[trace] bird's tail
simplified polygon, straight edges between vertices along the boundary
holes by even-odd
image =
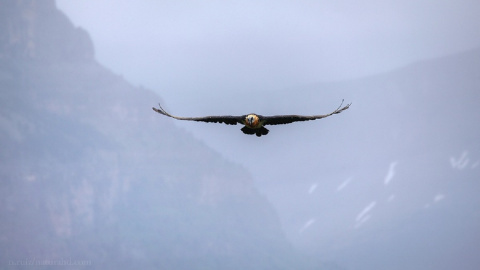
[[[262,126],[261,128],[253,129],[249,128],[245,126],[241,129],[244,134],[252,135],[254,134],[258,137],[259,137],[263,135],[267,135],[269,132],[269,130]]]

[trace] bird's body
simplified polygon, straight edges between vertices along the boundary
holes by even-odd
[[[299,121],[306,121],[324,118],[341,112],[349,108],[350,104],[348,104],[341,108],[343,101],[342,103],[336,110],[328,114],[324,115],[302,116],[304,115],[286,115],[264,116],[253,113],[240,116],[231,116],[227,115],[223,116],[190,117],[180,117],[169,114],[160,106],[157,108],[151,108],[156,112],[169,117],[179,120],[199,121],[204,122],[223,123],[229,125],[243,124],[242,132],[246,134],[252,135],[254,134],[259,137],[268,134],[269,130],[265,128],[265,125],[272,125],[287,124]]]

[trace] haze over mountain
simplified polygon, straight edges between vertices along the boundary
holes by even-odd
[[[480,241],[480,199],[478,195],[480,191],[480,110],[477,104],[480,99],[480,49],[415,63],[391,72],[354,80],[332,83],[319,83],[271,92],[249,92],[235,98],[239,104],[249,104],[249,109],[261,114],[312,114],[329,112],[338,106],[342,98],[352,103],[351,109],[341,114],[315,122],[270,127],[269,135],[261,139],[246,137],[233,127],[177,122],[230,160],[240,163],[251,171],[258,188],[266,194],[279,213],[285,231],[296,247],[325,259],[336,261],[350,269],[477,269],[480,264],[477,254]],[[192,115],[192,109],[174,103],[167,108],[170,112],[182,115]],[[240,110],[233,104],[220,103],[213,108],[221,113]],[[254,94],[255,100],[249,99]]]
[[[276,100],[275,104],[293,111],[314,111],[316,106],[327,107],[322,99],[340,96],[353,103],[349,113],[316,125],[302,126],[286,135],[300,137],[300,141],[291,140],[277,152],[271,152],[271,162],[282,168],[288,167],[288,179],[276,177],[277,173],[263,170],[263,179],[269,179],[260,182],[281,215],[285,230],[297,246],[330,259],[341,261],[350,269],[477,269],[480,263],[476,252],[479,248],[480,238],[480,166],[480,110],[477,105],[480,98],[480,48],[463,53],[413,64],[392,72],[342,83],[319,84],[304,88],[287,102]],[[245,167],[255,167],[253,163],[244,162]],[[299,106],[301,97],[310,97]],[[287,139],[282,134],[277,143]],[[292,157],[286,157],[285,153],[292,153]]]
[[[0,85],[1,93],[0,120],[0,219],[0,269],[15,269],[65,266],[69,269],[214,269],[266,269],[319,268],[319,263],[303,262],[286,239],[274,209],[253,185],[251,175],[245,169],[222,158],[219,154],[174,125],[170,120],[159,117],[150,108],[161,99],[149,90],[132,86],[120,76],[114,74],[96,62],[92,42],[85,31],[72,25],[68,18],[55,7],[54,1],[3,1],[0,10]]]
[[[23,268],[18,263],[36,260],[86,260],[96,269],[180,268],[295,269],[337,269],[337,264],[346,269],[479,269],[480,259],[477,255],[480,245],[480,131],[478,102],[480,98],[480,49],[419,61],[391,71],[359,79],[327,83],[313,83],[260,91],[258,85],[248,90],[237,91],[206,87],[207,83],[188,92],[156,86],[155,90],[173,98],[164,100],[143,87],[133,87],[123,78],[110,72],[96,62],[92,42],[85,31],[75,27],[50,3],[8,1],[1,9],[0,41],[2,105],[0,109],[1,179],[1,264],[12,269]],[[314,114],[331,112],[343,100],[353,105],[348,111],[319,121],[270,127],[271,133],[261,138],[243,135],[239,126],[172,121],[150,110],[158,101],[171,113],[188,116],[255,113],[264,114]],[[164,78],[168,76],[159,71],[130,64],[128,68]],[[194,86],[188,74],[171,72]],[[224,78],[234,90],[245,86]],[[115,54],[128,60],[135,59],[129,54]]]
[[[233,95],[241,95],[246,90],[265,91],[297,86],[303,84],[357,78],[391,70],[413,62],[463,51],[480,46],[479,27],[480,2],[473,0],[441,1],[437,2],[408,0],[399,1],[351,0],[323,1],[266,0],[222,1],[164,1],[86,0],[80,1],[58,0],[58,7],[72,19],[74,24],[88,30],[95,44],[98,61],[135,84],[145,86],[161,94],[167,101],[198,106],[189,102],[188,96],[197,93],[217,93],[222,103],[231,102]]]

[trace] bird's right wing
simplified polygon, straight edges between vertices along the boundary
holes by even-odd
[[[156,112],[169,117],[179,120],[197,121],[204,122],[218,123],[222,123],[230,125],[236,125],[237,123],[241,123],[244,118],[244,116],[216,116],[194,117],[180,117],[172,115],[167,112],[159,105],[159,109],[154,107],[152,109]]]

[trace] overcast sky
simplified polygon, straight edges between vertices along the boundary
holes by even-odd
[[[476,0],[451,0],[423,1],[413,0],[391,1],[319,1],[307,0],[291,1],[287,0],[245,1],[169,1],[85,0],[79,1],[57,0],[57,5],[75,24],[87,30],[93,39],[97,59],[103,64],[136,85],[142,85],[168,96],[171,91],[207,91],[218,90],[235,92],[244,88],[273,90],[313,82],[338,80],[363,76],[389,70],[422,59],[445,55],[475,47],[480,45],[480,2]]]

